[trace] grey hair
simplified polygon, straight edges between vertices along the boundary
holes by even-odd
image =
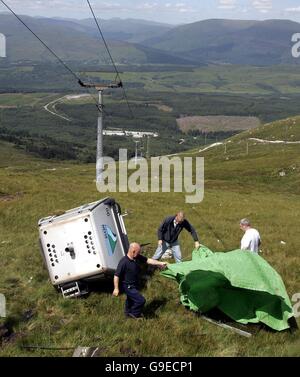
[[[135,249],[137,247],[140,249],[141,248],[140,244],[139,244],[135,242],[131,243],[129,246],[129,250]]]
[[[251,225],[251,223],[249,219],[245,218],[240,221],[240,225],[249,226]]]

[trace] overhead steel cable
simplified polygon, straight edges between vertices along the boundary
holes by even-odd
[[[79,83],[81,81],[78,75],[61,59],[43,40],[26,24],[3,0],[0,0],[3,5],[23,24],[43,45],[64,67],[68,70],[70,74],[72,74]]]
[[[110,58],[112,64],[116,73],[116,77],[115,82],[117,78],[118,79],[121,85],[120,85],[123,91],[123,95],[126,102],[132,118],[134,118],[134,114],[133,113],[127,96],[126,91],[123,85],[122,80],[120,76],[120,74],[117,68],[105,38],[95,14],[91,4],[89,0],[87,0],[88,5],[90,9],[99,32],[100,35],[103,41],[105,47]]]
[[[120,77],[120,75],[114,61],[109,49],[108,45],[105,39],[102,31],[93,9],[89,0],[87,0],[87,2],[88,4],[99,32],[104,44],[109,56],[116,73],[117,76],[116,77],[120,80],[118,81],[122,81]]]
[[[23,21],[21,17],[16,14],[3,0],[0,0],[1,3],[19,20],[25,27],[27,29],[34,35],[49,52],[58,60],[71,75],[75,78],[78,83],[78,84],[82,86],[82,81],[78,75],[57,55],[37,34]],[[94,97],[93,97],[91,93],[89,93],[92,98],[98,107],[98,104]]]

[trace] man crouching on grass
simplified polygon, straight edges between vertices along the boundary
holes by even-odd
[[[120,287],[123,289],[127,296],[125,304],[125,315],[134,319],[142,317],[142,310],[145,304],[146,300],[137,289],[140,270],[140,263],[145,263],[150,265],[157,266],[162,269],[166,269],[167,263],[149,259],[142,255],[140,255],[141,247],[138,243],[132,243],[129,248],[127,255],[120,260],[114,276],[114,288],[113,295],[117,297],[119,295]]]

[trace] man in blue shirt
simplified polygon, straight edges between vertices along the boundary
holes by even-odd
[[[181,262],[181,251],[179,243],[178,238],[182,230],[185,229],[190,232],[194,240],[195,244],[195,248],[199,249],[200,245],[198,236],[194,228],[185,218],[185,214],[181,211],[182,212],[178,212],[176,216],[170,216],[165,219],[162,223],[158,229],[158,247],[153,257],[154,261],[160,259],[166,251],[166,250],[171,249],[174,255],[175,259],[177,263]]]
[[[138,290],[138,282],[140,270],[140,264],[144,263],[162,268],[163,270],[167,264],[159,261],[147,258],[141,254],[140,256],[141,246],[137,243],[132,243],[129,248],[127,255],[120,260],[114,276],[114,288],[113,295],[117,297],[120,292],[120,288],[123,289],[127,296],[125,304],[125,315],[132,318],[142,318],[142,310],[146,301],[145,299]]]

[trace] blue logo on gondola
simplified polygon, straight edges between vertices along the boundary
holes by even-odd
[[[110,227],[106,225],[102,225],[102,228],[109,256],[113,256],[114,253],[116,248],[117,242],[117,235],[113,233],[113,232]]]

